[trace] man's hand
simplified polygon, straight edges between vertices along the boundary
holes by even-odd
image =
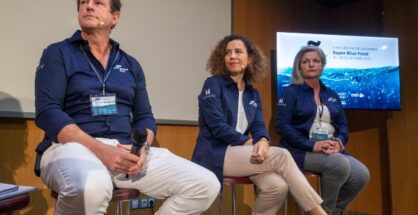
[[[128,174],[130,173],[130,169],[138,163],[140,159],[137,155],[134,155],[130,153],[130,146],[123,146],[119,144],[118,145],[117,147],[112,146],[104,144],[100,144],[100,150],[96,152],[97,157],[101,160],[106,167],[112,171],[121,173]]]
[[[129,167],[127,174],[129,176],[135,176],[141,172],[145,167],[145,166],[147,159],[147,155],[146,146],[144,145],[140,150],[139,155],[139,159],[136,163],[135,165]],[[127,150],[130,151],[131,145],[125,146],[120,145],[122,146],[120,147],[126,147]],[[118,146],[119,148],[119,145]]]

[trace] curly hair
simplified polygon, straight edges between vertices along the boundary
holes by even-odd
[[[244,74],[244,81],[251,83],[256,81],[263,77],[267,73],[268,69],[266,63],[266,59],[260,48],[257,47],[253,42],[246,38],[242,36],[232,34],[234,35],[229,35],[220,40],[216,46],[213,50],[207,62],[206,66],[206,70],[215,76],[225,76],[230,75],[226,68],[225,61],[225,53],[228,43],[234,40],[239,40],[243,42],[247,50],[248,56],[252,63],[248,65]]]

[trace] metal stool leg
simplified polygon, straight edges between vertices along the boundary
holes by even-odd
[[[115,204],[117,204],[117,215],[123,215],[123,211],[124,201],[119,201]],[[126,201],[126,207],[127,205],[125,215],[130,215],[131,201]]]
[[[123,206],[122,202],[117,202],[117,215],[122,215],[122,212]]]
[[[127,202],[126,215],[130,215],[131,201],[129,201]]]
[[[235,206],[236,200],[236,187],[234,183],[232,186],[232,214],[235,215],[236,215],[236,204]]]
[[[222,190],[219,194],[218,209],[218,215],[222,215],[223,205],[223,200],[222,202],[223,198],[223,195]]]
[[[284,214],[287,215],[288,215],[288,196],[287,196],[284,202]]]
[[[318,192],[319,196],[323,197],[322,196],[321,189],[321,179],[319,176],[317,180],[318,182],[317,186],[318,188]]]

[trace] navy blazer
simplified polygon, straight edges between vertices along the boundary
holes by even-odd
[[[261,138],[264,137],[270,140],[270,138],[263,119],[261,99],[257,90],[247,83],[243,93],[243,104],[248,123],[248,129],[242,134],[236,131],[239,91],[236,83],[228,76],[213,76],[206,79],[202,91],[198,97],[199,107],[199,132],[192,160],[214,172],[221,183],[223,179],[223,166],[227,146],[243,145],[249,138],[250,133],[255,143]]]
[[[309,132],[316,116],[317,106],[314,99],[314,91],[310,86],[305,83],[302,85],[297,85],[293,84],[287,87],[283,91],[283,97],[279,98],[276,107],[276,131],[281,137],[281,145],[289,150],[300,169],[303,169],[306,151],[313,151],[314,141],[309,139]],[[340,99],[336,93],[331,89],[327,87],[320,81],[320,98],[323,104],[326,105],[330,112],[331,120],[331,124],[336,128],[333,137],[340,139],[343,145],[346,145],[348,138],[348,127],[346,118],[341,103]]]

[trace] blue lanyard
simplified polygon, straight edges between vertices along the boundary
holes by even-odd
[[[317,109],[318,109],[319,113],[319,124],[321,127],[321,123],[324,110],[324,106],[322,102],[321,103],[321,108],[319,105]]]
[[[82,47],[81,43],[80,45],[80,49],[82,52],[85,58],[88,62],[91,68],[94,72],[95,73],[97,78],[102,85],[102,93],[105,94],[106,81],[107,81],[113,68],[115,63],[119,56],[119,49],[118,51],[115,58],[114,59],[110,67],[109,66],[106,72],[105,71],[105,75],[104,80],[98,71],[97,70],[97,69],[91,61],[87,54]]]

